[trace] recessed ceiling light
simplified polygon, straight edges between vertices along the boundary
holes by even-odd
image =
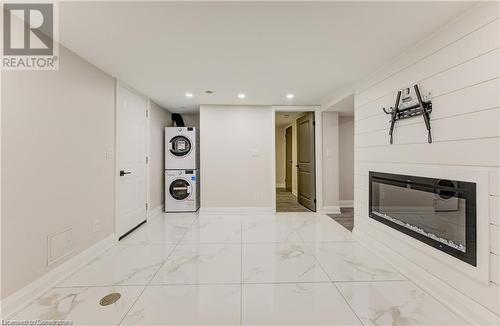
[[[296,96],[295,95],[291,93],[287,93],[289,94],[286,94],[286,98],[288,99],[292,99]]]
[[[247,96],[243,93],[239,93],[237,96],[239,97],[237,98],[243,99]]]
[[[193,93],[189,92],[187,92],[186,91],[185,96],[189,98],[193,97]]]

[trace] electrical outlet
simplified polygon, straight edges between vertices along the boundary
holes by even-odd
[[[100,220],[98,219],[96,220],[94,220],[93,225],[93,231],[94,233],[99,232],[101,228],[100,224]]]

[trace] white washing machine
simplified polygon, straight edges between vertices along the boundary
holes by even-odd
[[[166,186],[165,193],[165,212],[196,212],[199,208],[199,193],[198,170],[190,170],[165,170],[165,182]]]
[[[165,154],[165,165],[167,170],[182,169],[197,169],[199,166],[199,137],[198,130],[194,127],[167,127],[165,130],[165,147],[166,145]]]

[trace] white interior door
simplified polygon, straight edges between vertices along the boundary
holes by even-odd
[[[117,235],[120,237],[141,223],[146,219],[147,187],[147,164],[146,160],[147,150],[147,118],[148,100],[123,86],[117,83],[116,101],[117,105],[117,170],[118,175],[117,196],[117,218],[116,225]]]

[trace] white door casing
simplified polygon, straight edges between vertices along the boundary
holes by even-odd
[[[146,161],[147,151],[147,118],[148,100],[140,95],[131,90],[122,84],[117,83],[116,94],[117,162],[117,203],[116,226],[116,233],[119,238],[141,223],[146,219],[147,210],[146,206],[147,200],[147,165]],[[122,170],[126,174],[120,175]]]

